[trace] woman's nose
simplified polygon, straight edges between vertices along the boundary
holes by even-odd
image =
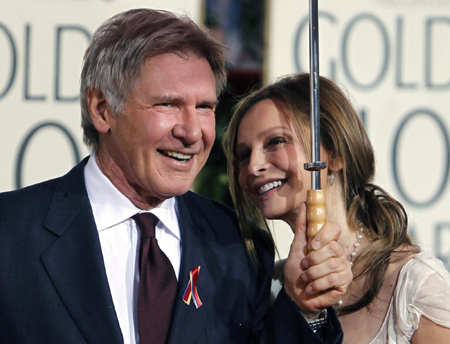
[[[250,160],[248,168],[250,174],[256,175],[260,175],[260,174],[268,169],[268,164],[266,155],[262,151],[258,150],[254,150],[250,156]]]

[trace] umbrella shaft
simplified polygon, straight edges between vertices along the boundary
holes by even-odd
[[[310,45],[310,92],[311,110],[310,115],[311,119],[310,123],[311,135],[311,162],[320,162],[320,116],[319,81],[319,50],[318,27],[318,0],[310,0],[310,18],[309,23]],[[320,171],[312,171],[311,178],[311,186],[313,190],[317,190],[321,188],[320,181]]]

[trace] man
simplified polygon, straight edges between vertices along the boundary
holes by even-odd
[[[315,293],[306,293],[301,282],[289,286],[291,299],[283,289],[269,317],[265,320],[269,299],[270,278],[273,267],[273,245],[260,232],[255,231],[257,262],[250,258],[240,237],[237,221],[233,211],[218,203],[189,192],[192,182],[206,161],[215,138],[214,111],[218,96],[225,86],[224,48],[186,17],[178,17],[168,12],[140,9],[117,14],[99,28],[86,52],[81,79],[82,124],[85,141],[94,152],[65,176],[0,196],[0,343],[148,343],[157,337],[148,328],[158,332],[162,315],[169,308],[169,322],[160,343],[205,343],[290,342],[321,343],[321,338],[331,343],[341,341],[342,334],[334,313],[324,317],[325,325],[315,334],[300,311],[310,318],[318,317],[321,307],[307,306],[330,290],[343,293],[351,278],[342,250],[335,242],[340,232],[335,228],[325,228],[319,239],[323,247],[309,264],[321,266],[323,278],[313,283]],[[144,298],[159,295],[154,290],[148,294],[142,283],[147,260],[140,242],[145,225],[136,214],[150,213],[156,216],[156,240],[172,270],[165,277],[172,277],[178,285],[173,298],[161,297],[166,306],[144,303]],[[294,252],[292,259],[297,259],[298,281],[306,263],[302,252]],[[150,314],[156,315],[150,320],[143,319]]]

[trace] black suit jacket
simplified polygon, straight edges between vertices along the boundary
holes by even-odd
[[[123,342],[106,275],[98,234],[84,183],[84,160],[65,176],[16,191],[0,194],[0,344],[41,343],[50,344],[75,343],[119,344]],[[257,250],[262,263],[258,269],[250,259],[240,237],[236,216],[233,210],[219,203],[189,192],[178,198],[178,211],[182,240],[182,254],[178,292],[168,343],[174,344],[203,343],[247,343],[251,342],[272,343],[322,343],[312,331],[283,290],[276,302],[270,316],[266,317],[273,264],[273,246],[261,232],[254,232]],[[197,287],[203,305],[197,310],[192,302],[189,306],[181,300],[189,279],[189,272],[197,266],[201,266]],[[342,338],[342,333],[333,311],[324,338],[327,343],[339,343]]]

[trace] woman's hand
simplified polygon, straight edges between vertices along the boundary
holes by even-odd
[[[326,223],[312,241],[313,250],[307,254],[306,215],[306,203],[302,202],[294,231],[294,237],[284,269],[285,281],[285,289],[287,293],[300,309],[307,320],[311,320],[317,317],[322,309],[335,305],[345,293],[352,280],[351,264],[346,257],[345,248],[338,242],[341,232],[340,226],[334,223]]]

